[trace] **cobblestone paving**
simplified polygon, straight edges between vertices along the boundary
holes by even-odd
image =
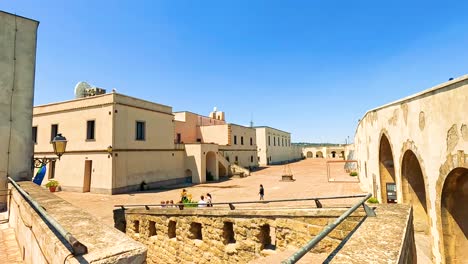
[[[1,213],[0,216],[0,263],[9,263],[14,264],[19,263],[23,263],[20,251],[13,228],[10,228],[8,222],[5,222],[5,219],[7,219],[7,213]]]

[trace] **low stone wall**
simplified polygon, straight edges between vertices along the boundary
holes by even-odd
[[[337,264],[344,264],[381,263],[410,264],[417,263],[415,247],[413,221],[412,209],[409,205],[397,204],[384,204],[375,206],[376,217],[367,217],[362,223],[356,231],[338,252],[332,256],[330,263]]]
[[[117,226],[124,228],[127,235],[136,240],[148,246],[147,263],[244,263],[270,253],[274,250],[281,251],[289,247],[300,248],[315,236],[327,225],[332,222],[346,210],[344,209],[289,209],[285,208],[269,209],[245,209],[227,210],[214,207],[212,208],[186,208],[182,210],[175,208],[125,209],[126,227],[121,222],[124,215],[121,210],[114,211]],[[365,215],[364,211],[357,211],[342,223],[314,248],[314,252],[324,252],[329,253],[364,219]]]
[[[23,197],[14,187],[10,186],[12,195],[9,207],[10,212],[9,225],[14,228],[23,259],[25,263],[145,263],[147,250],[145,246],[129,238],[117,230],[99,223],[99,220],[80,209],[63,200],[55,195],[29,181],[17,182],[23,189],[45,209],[47,213],[60,223],[63,228],[69,232],[79,241],[87,247],[88,253],[81,256],[73,256],[68,244],[52,227],[46,224],[43,220]]]

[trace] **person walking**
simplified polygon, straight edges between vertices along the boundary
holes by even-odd
[[[259,189],[260,200],[264,200],[264,188],[262,184],[260,184],[260,191]]]

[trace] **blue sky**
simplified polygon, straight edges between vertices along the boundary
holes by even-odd
[[[175,111],[187,110],[207,115],[215,105],[227,114],[228,122],[249,125],[252,116],[255,125],[266,125],[292,132],[293,141],[343,143],[347,136],[353,138],[357,122],[367,110],[412,94],[461,75],[468,74],[468,17],[464,12],[468,7],[468,1],[312,1],[262,1],[258,0],[216,1],[47,1],[1,0],[0,10],[39,20],[35,94],[35,105],[72,99],[74,84],[83,80],[109,91],[115,88],[120,93],[172,106]]]

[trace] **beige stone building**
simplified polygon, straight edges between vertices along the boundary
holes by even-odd
[[[255,128],[258,145],[258,157],[260,165],[279,164],[298,160],[302,158],[301,148],[291,144],[291,134],[288,132],[266,126],[257,126]]]
[[[306,147],[302,148],[302,150],[304,157],[309,158],[322,158],[343,159],[348,158],[350,150],[352,145],[338,145],[334,146],[324,146]]]
[[[175,141],[179,143],[190,144],[202,143],[218,145],[218,156],[221,176],[229,172],[229,167],[233,165],[238,165],[245,168],[252,168],[258,166],[257,155],[257,146],[255,129],[235,124],[226,123],[224,112],[216,111],[211,112],[209,117],[189,112],[186,111],[174,113],[175,123]]]
[[[39,22],[34,20],[18,16],[0,11],[0,121],[0,211],[6,208],[7,180],[8,176],[16,180],[31,180],[31,155],[33,147],[31,136],[32,109],[33,101],[36,54],[36,48],[37,30]]]
[[[362,188],[371,192],[383,203],[394,202],[413,205],[415,230],[421,236],[427,236],[431,242],[431,249],[428,253],[434,263],[466,263],[468,256],[468,188],[468,76],[465,75],[416,94],[368,111],[360,121],[355,134],[355,150]]]
[[[233,124],[227,124],[224,120],[224,113],[216,112],[207,117],[188,112],[173,113],[171,107],[115,93],[99,94],[106,91],[98,88],[86,88],[88,96],[68,101],[38,106],[34,107],[33,129],[34,153],[35,157],[55,157],[50,142],[54,136],[60,133],[68,139],[67,151],[60,160],[50,162],[47,166],[48,171],[46,179],[55,179],[59,181],[62,189],[70,191],[105,193],[119,193],[187,182],[200,183],[241,172],[245,174],[250,173],[246,168],[258,167],[255,134],[254,129]]]

